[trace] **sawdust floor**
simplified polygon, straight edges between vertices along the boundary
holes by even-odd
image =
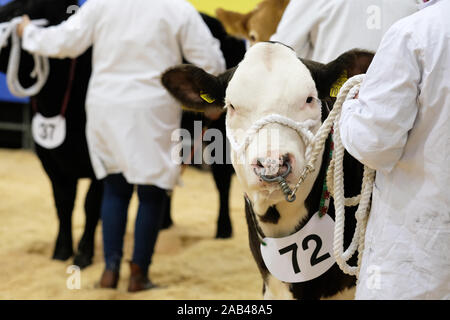
[[[50,260],[57,231],[57,220],[51,193],[51,187],[38,159],[32,152],[0,149],[0,299],[193,299],[261,299],[262,282],[248,246],[242,190],[233,176],[230,205],[234,232],[233,238],[228,240],[214,240],[218,207],[218,196],[211,174],[188,168],[183,175],[184,186],[175,190],[172,206],[173,227],[160,233],[150,273],[152,280],[165,288],[132,294],[126,291],[129,272],[126,260],[132,256],[133,228],[137,204],[135,196],[131,204],[124,251],[124,260],[121,271],[121,279],[117,290],[94,288],[104,268],[102,249],[101,226],[97,228],[95,257],[93,265],[81,271],[81,289],[69,290],[66,283],[72,274],[68,273],[72,261],[62,262]],[[77,244],[83,230],[84,220],[83,203],[89,180],[80,180],[73,220],[73,235]]]

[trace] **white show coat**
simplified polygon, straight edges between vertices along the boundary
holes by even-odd
[[[394,22],[417,11],[416,0],[316,0],[312,1],[306,0],[291,0],[286,9],[278,26],[276,33],[271,37],[271,41],[279,41],[293,48],[299,57],[305,58],[320,62],[327,63],[335,59],[341,54],[351,49],[358,48],[372,51],[376,51],[383,35]]]
[[[24,49],[53,57],[75,57],[83,53],[89,46],[93,45],[93,70],[86,99],[87,123],[87,139],[91,158],[97,178],[104,178],[107,174],[122,173],[130,184],[152,184],[165,189],[172,189],[178,180],[179,167],[171,158],[171,149],[175,142],[170,141],[172,132],[180,126],[181,116],[181,109],[178,104],[160,84],[160,75],[169,67],[182,63],[182,57],[212,73],[216,74],[225,70],[225,64],[219,42],[214,38],[196,10],[184,0],[134,0],[130,1],[114,0],[89,0],[80,8],[78,12],[60,25],[43,29],[30,25],[24,30],[23,43]]]
[[[395,24],[386,34],[361,86],[359,98],[344,102],[340,123],[342,142],[349,153],[365,164],[377,170],[372,206],[367,228],[360,278],[356,294],[356,299],[450,299],[450,85],[450,20],[448,16],[450,9],[450,0],[441,1]]]

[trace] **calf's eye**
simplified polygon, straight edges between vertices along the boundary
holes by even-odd
[[[250,31],[248,36],[250,41],[253,43],[256,42],[257,38],[257,33],[253,30],[251,31]]]
[[[308,97],[306,101],[306,103],[311,103],[313,101],[313,97]]]
[[[231,109],[235,110],[235,107],[231,104],[228,105]]]

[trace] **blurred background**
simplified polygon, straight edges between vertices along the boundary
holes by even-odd
[[[33,149],[30,124],[32,112],[28,99],[20,99],[11,95],[7,88],[4,73],[0,76],[0,299],[218,299],[262,299],[262,284],[259,272],[249,250],[247,228],[245,220],[242,190],[233,175],[230,194],[230,214],[233,225],[233,237],[229,239],[215,239],[219,202],[219,197],[212,175],[208,172],[187,168],[183,174],[183,186],[175,190],[172,200],[172,216],[174,224],[171,228],[160,232],[150,273],[153,280],[165,288],[132,294],[127,292],[128,260],[131,256],[137,201],[135,195],[131,201],[124,249],[123,274],[117,290],[97,289],[96,285],[104,267],[102,250],[101,225],[97,228],[95,240],[95,253],[92,265],[81,271],[81,290],[70,290],[67,285],[73,271],[71,267],[72,259],[62,262],[51,259],[58,223],[52,192],[51,183]],[[216,7],[241,12],[251,11],[259,1],[255,0],[189,0],[199,11],[215,16]],[[85,225],[84,200],[90,183],[89,179],[80,179],[72,218],[73,242],[78,243]],[[11,0],[0,0],[0,5],[6,4]]]
[[[32,148],[32,141],[30,129],[31,115],[31,110],[28,106],[28,99],[14,97],[9,91],[6,85],[6,81],[5,74],[0,72],[0,148],[21,148],[28,149]],[[248,0],[244,1],[238,0],[189,0],[199,11],[215,17],[215,9],[222,8],[239,12],[246,12],[251,11],[260,0]],[[7,4],[10,0],[0,0],[0,6]],[[78,0],[81,6],[86,0]]]

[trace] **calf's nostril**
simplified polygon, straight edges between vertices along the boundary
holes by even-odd
[[[261,164],[265,161],[263,159],[261,162],[261,159],[257,159],[256,162],[256,166],[259,168],[264,168],[263,164]]]
[[[288,162],[290,162],[292,159],[293,155],[291,153],[287,153],[283,155],[283,159]]]
[[[254,160],[252,165],[254,173],[259,177],[274,178],[280,176],[285,177],[291,173],[292,167],[292,156],[288,153],[280,156],[261,158],[257,158]]]
[[[284,155],[283,156],[282,160],[283,166],[285,166],[289,163],[291,166],[291,167],[295,165],[295,159],[293,155],[289,153],[288,153]]]

